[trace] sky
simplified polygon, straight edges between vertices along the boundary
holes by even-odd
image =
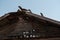
[[[60,21],[60,0],[0,0],[0,16],[1,16],[7,13],[11,12],[15,12],[19,9],[18,6],[20,6],[24,8],[29,9],[34,13],[40,15],[40,13],[43,13],[44,16],[55,20]]]

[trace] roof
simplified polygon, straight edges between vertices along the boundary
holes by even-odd
[[[25,11],[27,13],[24,13],[30,16],[32,16],[39,19],[50,22],[56,24],[60,25],[60,21],[57,21],[47,17],[39,15],[32,13],[30,9],[29,10],[25,9],[23,9],[20,5],[19,7],[20,9],[16,12],[11,12],[6,14],[1,17],[0,16],[0,20],[4,19],[5,18],[11,14],[15,13],[16,14],[20,11]]]
[[[57,21],[53,19],[43,16],[38,15],[33,13],[29,13],[27,12],[26,14],[34,17],[42,20],[50,22],[56,24],[60,25],[60,21]]]
[[[26,12],[25,14],[31,16],[32,16],[39,19],[50,22],[54,24],[56,24],[60,25],[60,21],[57,21],[53,19],[43,16],[35,14],[30,12]],[[4,15],[0,17],[0,21],[1,20],[7,17],[8,16],[13,13],[18,13],[16,12],[10,12],[10,14],[9,13]]]

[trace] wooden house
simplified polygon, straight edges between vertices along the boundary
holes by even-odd
[[[60,22],[46,17],[44,16],[35,14],[30,11],[31,10],[24,9],[20,7],[19,6],[20,9],[16,12],[11,12],[4,15],[0,17],[0,39],[9,39],[18,40],[16,39],[25,40],[42,40],[40,39],[47,40],[48,38],[51,39],[49,38],[55,38],[59,39],[60,37]],[[53,40],[54,39],[52,39],[52,40]]]

